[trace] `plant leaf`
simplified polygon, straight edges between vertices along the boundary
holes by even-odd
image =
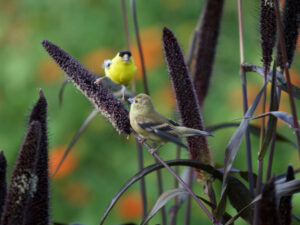
[[[100,224],[100,225],[103,224],[106,218],[111,210],[118,200],[127,189],[133,184],[148,174],[159,169],[164,168],[160,163],[158,163],[149,166],[140,171],[136,174],[125,184],[124,184],[114,196],[105,211],[101,219]],[[210,174],[214,177],[220,180],[224,179],[223,178],[223,173],[221,172],[217,169],[207,164],[205,164],[195,160],[179,159],[180,160],[176,160],[166,161],[166,163],[170,166],[188,166],[200,169],[205,171]],[[230,182],[228,183],[228,187],[229,189],[233,183],[236,186],[240,186],[239,188],[245,194],[247,189],[248,190],[242,182],[241,182],[236,178],[230,175],[229,176],[229,180],[234,180],[234,182]],[[236,191],[235,193],[233,188],[231,192],[230,190],[230,194],[228,194],[229,199],[234,198],[235,195],[236,197]],[[249,190],[247,195],[251,196]],[[242,198],[244,195],[239,196]],[[236,209],[238,210],[238,206]],[[232,202],[235,203],[235,201]],[[233,206],[236,207],[236,205]]]
[[[285,112],[279,111],[273,111],[269,112],[262,114],[259,115],[251,118],[248,118],[252,120],[261,118],[267,116],[272,115],[276,117],[286,124],[290,126],[292,129],[293,127],[293,119],[292,115],[289,114]]]
[[[243,120],[240,125],[231,138],[227,146],[225,154],[224,167],[224,174],[222,187],[221,198],[225,197],[224,194],[226,187],[227,189],[228,177],[229,173],[236,155],[241,142],[243,136],[249,123],[249,119],[243,119]],[[256,97],[248,110],[245,115],[245,117],[249,117],[249,116],[253,115],[254,112],[266,87],[266,83],[262,89]]]
[[[227,123],[222,123],[214,125],[208,126],[206,127],[206,131],[212,132],[215,131],[220,130],[224,128],[238,127],[241,124],[239,123],[234,123],[231,122]],[[296,143],[291,140],[290,140],[286,137],[278,133],[276,133],[276,140],[282,142],[292,145],[295,149],[296,147]],[[250,124],[249,125],[249,129],[252,134],[258,137],[259,137],[260,133],[260,127],[256,125]]]
[[[269,145],[273,136],[273,135],[276,131],[277,118],[273,116],[269,116],[265,133],[262,145],[261,144],[261,148],[259,151],[259,157],[258,155],[259,160],[263,160],[264,157],[267,151]],[[271,93],[271,98],[270,102],[269,111],[277,111],[279,107],[278,98],[277,94],[275,80],[276,82],[276,62],[274,63],[272,80]]]
[[[171,199],[177,196],[185,194],[185,195],[189,193],[184,189],[182,188],[173,188],[175,189],[170,189],[166,191],[161,194],[152,208],[148,214],[143,220],[141,223],[141,225],[145,225],[158,211],[159,210]]]
[[[287,93],[288,93],[287,82],[285,78],[281,72],[277,71],[276,72],[276,85],[281,88],[283,88],[281,89]],[[246,62],[244,63],[243,64],[243,68],[247,71],[255,72],[263,77],[264,76],[264,72],[262,67],[251,64],[251,63]],[[291,89],[293,96],[299,100],[300,100],[300,88],[291,84],[292,89]],[[272,73],[274,73],[270,70],[267,76],[267,79],[270,83],[272,80]]]

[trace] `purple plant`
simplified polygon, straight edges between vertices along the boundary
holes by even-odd
[[[180,47],[173,33],[169,29],[165,28],[163,30],[163,45],[165,56],[166,61],[170,78],[175,95],[182,123],[184,126],[200,130],[204,130],[204,127],[199,104],[196,95],[194,87]],[[202,162],[210,164],[211,162],[210,150],[209,150],[207,142],[206,137],[202,136],[198,136],[194,137],[187,137],[187,144],[190,151],[191,158]],[[198,179],[202,181],[204,180],[203,174],[198,172]]]

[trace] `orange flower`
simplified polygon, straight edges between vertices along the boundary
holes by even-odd
[[[54,61],[50,59],[45,59],[47,60],[43,60],[39,65],[37,71],[38,76],[39,74],[39,79],[43,82],[49,84],[55,83],[61,79],[60,74],[61,74],[61,70],[58,66]]]
[[[111,48],[106,47],[104,48],[99,48],[89,52],[83,58],[83,65],[85,65],[89,71],[90,71],[96,74],[100,74],[104,75],[104,71],[102,67],[104,60],[113,58],[117,52],[118,51],[115,51]]]
[[[141,35],[142,49],[143,51],[146,70],[150,71],[148,70],[154,69],[161,65],[163,61],[162,51],[161,40],[161,30],[156,27],[151,27],[143,30],[141,30]],[[137,66],[137,72],[135,78],[138,79],[142,79],[142,67],[139,55],[139,52],[136,43],[134,43],[132,49],[132,54],[134,58],[134,60]]]
[[[78,159],[73,150],[75,149],[72,149],[66,158],[63,163],[54,177],[54,179],[57,179],[62,178],[68,175],[72,172],[74,171],[78,164]],[[50,150],[49,159],[49,171],[51,175],[54,173],[60,161],[61,160],[66,149],[66,146],[59,146]]]
[[[88,186],[81,182],[69,182],[64,186],[63,193],[64,197],[71,203],[74,205],[82,207],[88,203],[89,203],[92,198],[92,192]]]
[[[117,209],[117,211],[121,218],[125,220],[134,220],[140,218],[142,215],[142,202],[140,194],[136,192],[132,192],[125,195],[125,196],[120,199]]]

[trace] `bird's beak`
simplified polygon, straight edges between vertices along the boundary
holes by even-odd
[[[132,104],[134,102],[133,98],[129,98],[127,99],[130,104]]]
[[[127,54],[124,54],[122,58],[122,61],[125,62],[129,62],[130,58],[131,57]]]

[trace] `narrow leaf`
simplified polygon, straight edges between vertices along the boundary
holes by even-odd
[[[239,127],[240,123],[220,123],[220,124],[208,126],[206,127],[206,131],[212,132],[215,131],[220,130],[224,128]],[[291,145],[295,148],[296,148],[296,143],[281,134],[277,133],[276,134],[276,140],[282,142],[287,143]],[[252,134],[258,137],[259,137],[260,133],[260,127],[256,125],[250,124],[249,125],[249,129]]]
[[[168,201],[177,196],[179,196],[185,194],[185,195],[189,193],[184,189],[182,188],[176,188],[174,189],[170,189],[166,191],[161,194],[152,208],[148,214],[143,220],[141,223],[141,225],[145,225],[163,206],[165,206]]]
[[[101,219],[100,224],[100,225],[103,224],[106,218],[113,207],[118,200],[127,189],[133,184],[148,174],[159,169],[164,168],[160,163],[158,163],[147,167],[140,171],[136,174],[125,184],[124,184],[114,196],[105,211],[104,214]],[[207,164],[202,163],[198,161],[192,160],[181,159],[179,160],[166,161],[166,163],[170,166],[188,166],[200,169],[205,171],[210,174],[214,177],[220,180],[224,179],[223,178],[223,173],[211,166]],[[243,183],[241,182],[236,178],[229,175],[229,178],[230,182],[228,182],[228,188],[230,189],[231,185],[233,184],[236,186],[240,186],[238,189],[245,193],[247,189]],[[236,194],[236,193],[233,188],[233,191],[230,191],[231,195],[228,195],[229,198],[235,198]],[[247,195],[251,196],[249,190]],[[234,182],[230,180],[233,178]],[[245,195],[241,195],[241,199],[243,196]]]
[[[263,160],[274,133],[276,132],[276,128],[277,118],[273,116],[269,116],[265,133],[262,145],[261,144],[261,148],[259,151],[259,157],[258,155],[259,160]],[[277,111],[279,107],[279,106],[275,81],[276,81],[276,63],[274,63],[274,67],[272,80],[271,93],[271,98],[270,102],[269,111]]]
[[[277,71],[276,74],[276,85],[282,89],[284,91],[288,93],[287,81],[281,72]],[[257,66],[250,63],[245,62],[243,65],[243,68],[247,71],[255,72],[263,77],[264,75],[264,71],[262,67]],[[300,88],[297,87],[292,84],[291,85],[291,91],[294,97],[300,100]],[[267,75],[267,78],[268,82],[272,82],[272,75],[273,71],[269,71]]]
[[[277,111],[272,111],[274,112],[269,112],[262,114],[259,115],[254,117],[249,118],[247,119],[255,120],[253,119],[258,119],[263,117],[271,115],[276,117],[286,124],[290,126],[292,129],[293,127],[293,119],[292,115],[289,114],[285,112]]]
[[[249,123],[249,119],[244,119],[241,123],[240,125],[231,138],[226,148],[224,164],[224,174],[222,187],[222,191],[221,198],[226,196],[223,194],[225,190],[226,189],[228,180],[227,181],[228,174],[231,168],[236,155],[238,150],[244,134]],[[254,112],[266,87],[266,83],[254,100],[252,104],[248,110],[245,115],[246,118],[253,115]]]

